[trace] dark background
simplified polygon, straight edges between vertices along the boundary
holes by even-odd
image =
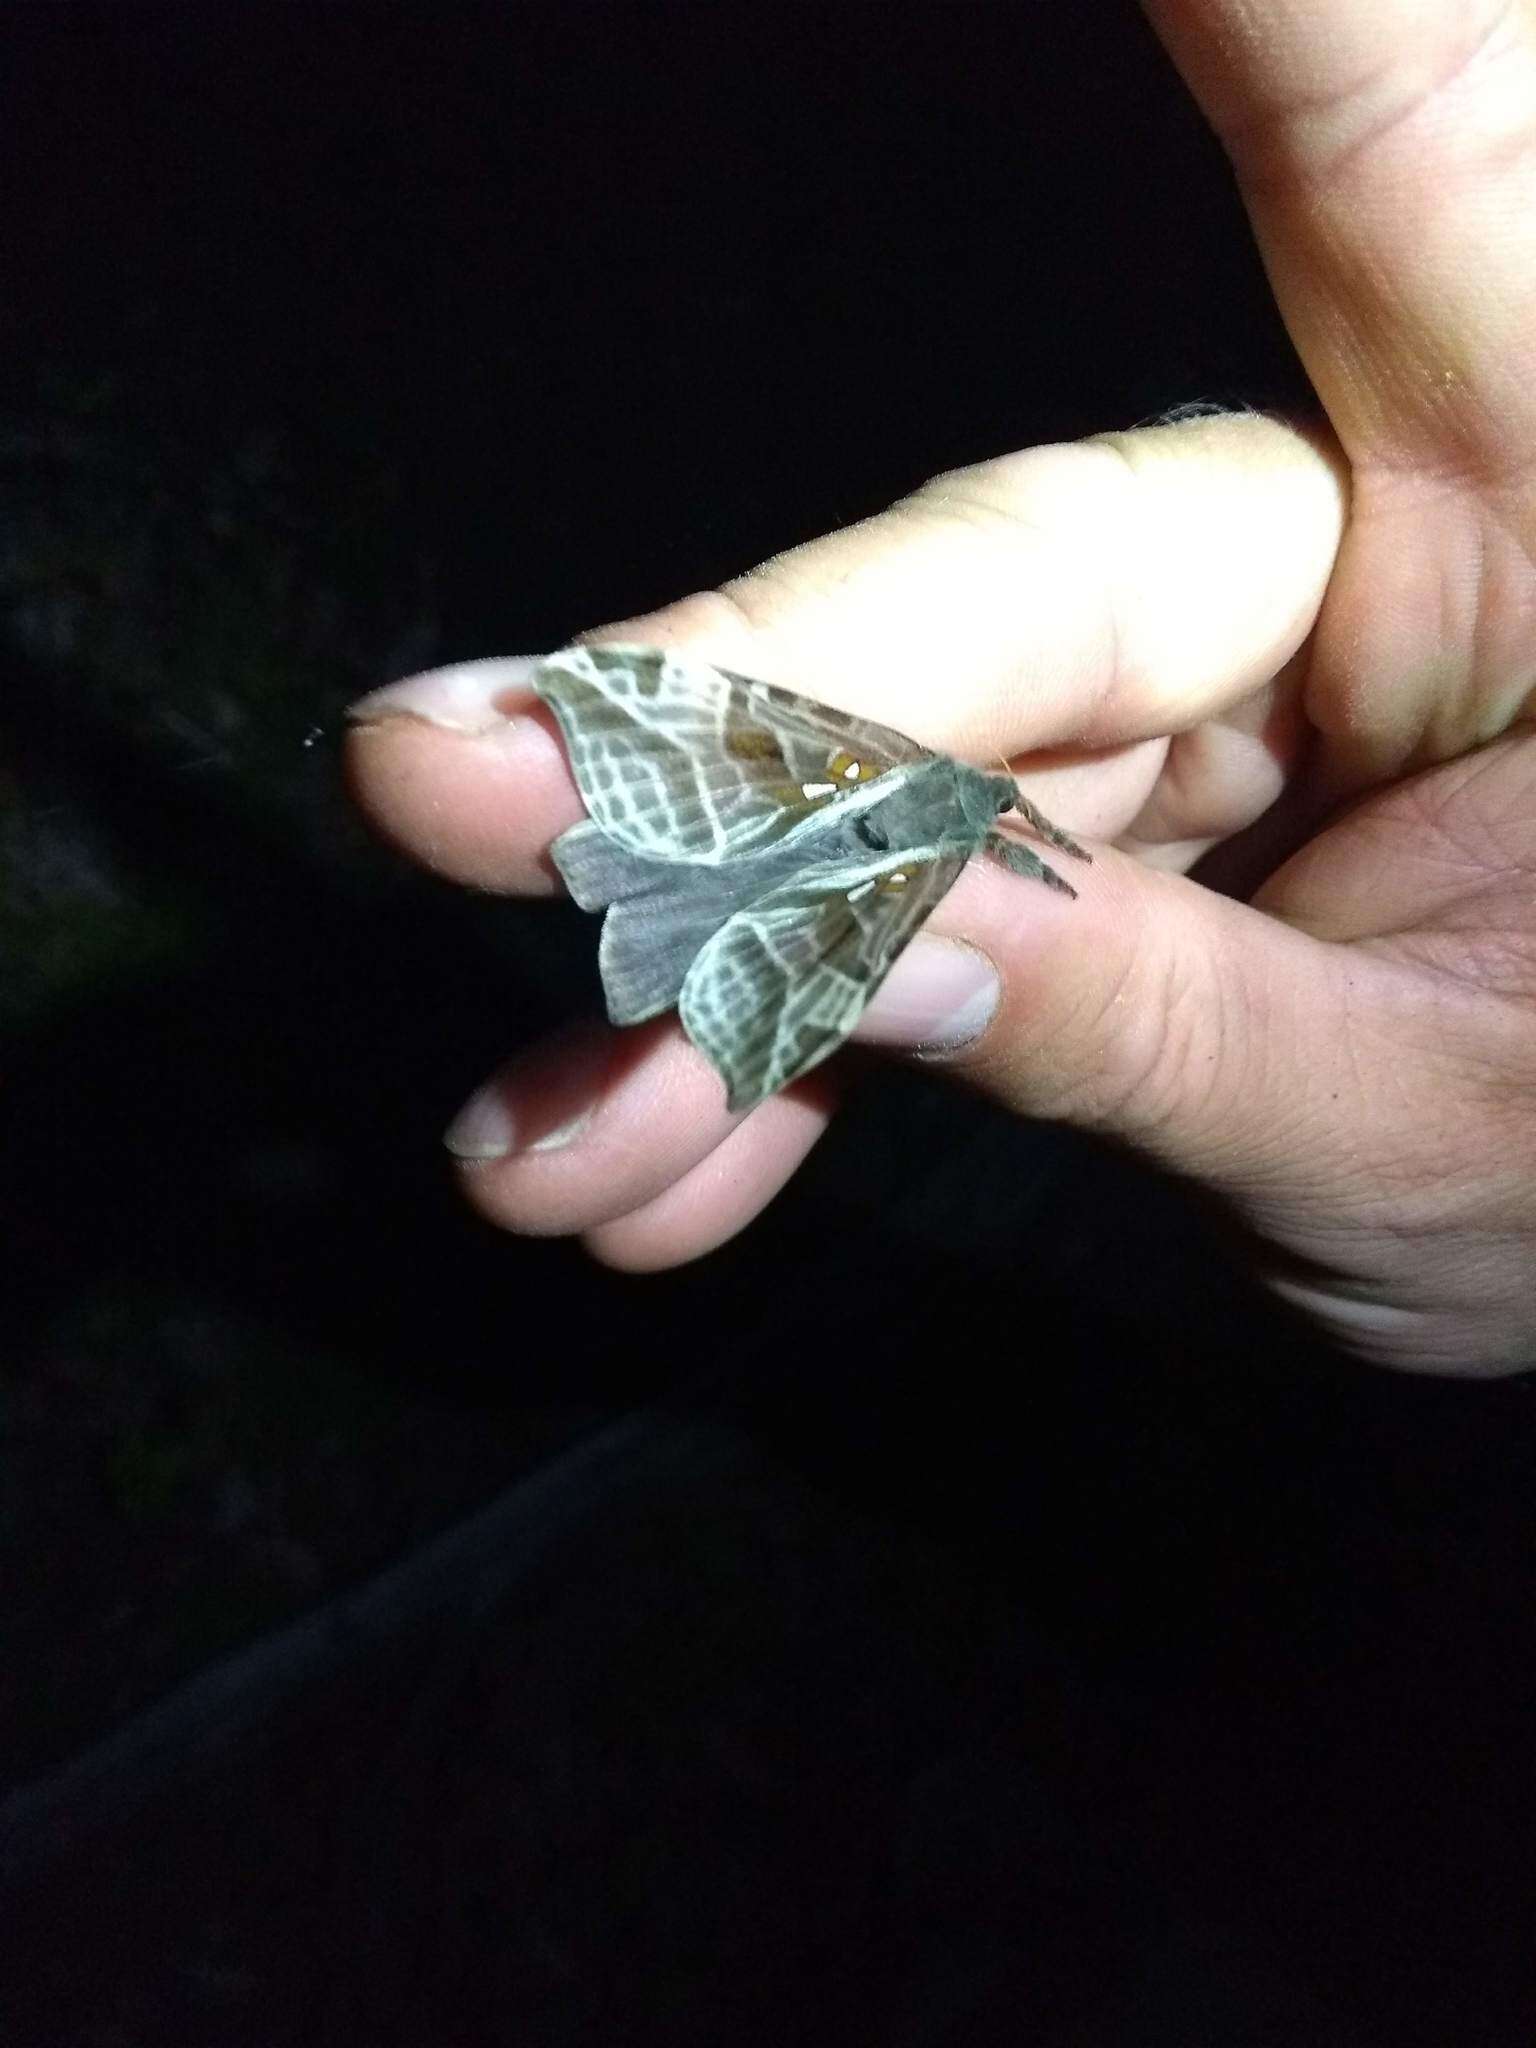
[[[1529,1382],[1465,1387],[1374,1375],[1331,1356],[1240,1281],[1215,1224],[1134,1165],[871,1063],[818,1157],[741,1242],[673,1276],[608,1276],[567,1246],[498,1239],[455,1204],[437,1134],[477,1078],[516,1046],[597,1005],[591,925],[570,910],[479,901],[407,872],[348,818],[336,757],[341,707],[374,683],[436,660],[547,647],[869,512],[941,468],[1202,402],[1306,403],[1223,162],[1137,14],[1122,5],[536,5],[15,7],[7,11],[0,376],[0,1214],[6,1420],[0,1842],[7,2025],[19,2043],[992,2043],[1350,2047],[1532,2039],[1533,1418]]]

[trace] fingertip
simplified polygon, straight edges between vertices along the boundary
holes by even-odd
[[[659,1196],[628,1214],[584,1233],[585,1248],[601,1263],[613,1269],[636,1274],[663,1271],[693,1261],[722,1246],[754,1221],[785,1186],[826,1129],[833,1106],[829,1087],[801,1085],[760,1105],[699,1163]]]
[[[488,733],[530,701],[532,678],[542,656],[488,657],[439,667],[402,678],[371,691],[348,707],[346,715],[355,725],[366,727],[402,715],[460,734]]]
[[[548,897],[559,890],[546,858],[551,841],[583,815],[560,740],[540,708],[499,716],[482,732],[459,731],[407,712],[387,711],[352,724],[343,748],[343,772],[354,798],[377,834],[419,864],[454,881],[498,893]]]
[[[721,1080],[669,1017],[622,1033],[595,1027],[540,1047],[486,1083],[454,1118],[447,1135],[461,1190],[480,1214],[506,1230],[529,1235],[589,1234],[607,1262],[640,1270],[684,1262],[740,1228],[796,1166],[827,1118],[826,1092],[800,1086],[741,1119],[727,1111]],[[645,1226],[618,1227],[653,1209]],[[688,1192],[666,1207],[681,1185]]]

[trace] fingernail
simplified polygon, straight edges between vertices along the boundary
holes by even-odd
[[[473,1095],[451,1122],[442,1140],[447,1150],[457,1158],[467,1162],[487,1162],[507,1157],[518,1148],[515,1122],[503,1088],[493,1084]],[[551,1153],[572,1144],[591,1124],[593,1111],[588,1107],[521,1148],[530,1153]]]
[[[920,934],[907,948],[862,1016],[855,1035],[862,1040],[916,1049],[953,1050],[979,1037],[997,1008],[1001,991],[996,969],[984,955],[958,942]]]
[[[613,1058],[611,1034],[595,1032],[567,1034],[519,1060],[515,1066],[492,1077],[473,1094],[450,1123],[442,1139],[447,1150],[463,1162],[482,1163],[503,1159],[514,1153],[552,1153],[575,1143],[590,1125],[601,1102]]]
[[[362,697],[349,707],[347,716],[357,723],[371,723],[395,716],[412,716],[439,727],[464,734],[484,734],[505,723],[517,708],[540,656],[490,658],[435,669],[389,684]],[[503,709],[502,699],[513,698],[511,706]]]
[[[457,1158],[468,1161],[486,1161],[505,1157],[515,1149],[515,1127],[504,1084],[498,1080],[488,1083],[470,1097],[450,1123],[443,1137],[444,1146]]]

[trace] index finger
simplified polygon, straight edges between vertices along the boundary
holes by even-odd
[[[1192,727],[1272,678],[1306,637],[1321,601],[1343,524],[1344,488],[1326,445],[1275,419],[1226,414],[1024,452],[941,477],[878,516],[783,554],[720,589],[586,636],[670,645],[896,727],[922,743],[984,763],[1046,747],[1122,750],[1094,765],[1091,807],[1070,819],[1088,834],[1113,835],[1140,809],[1150,771],[1134,745]],[[534,710],[525,667],[487,662],[436,673],[372,693],[353,712],[372,732],[351,754],[358,795],[389,836],[442,872],[484,887],[538,892],[549,885],[542,859],[550,837],[582,814],[555,741]]]
[[[1321,602],[1343,522],[1341,474],[1318,439],[1260,414],[1222,414],[1023,451],[938,477],[879,515],[783,553],[721,588],[583,637],[669,644],[892,725],[928,745],[982,762],[1058,744],[1101,749],[1187,730],[1273,676],[1304,640]]]

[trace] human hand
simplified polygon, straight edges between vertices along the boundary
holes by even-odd
[[[877,519],[792,552],[717,592],[590,636],[664,643],[862,713],[979,763],[1007,753],[1044,811],[1096,845],[1097,865],[1076,904],[974,862],[865,1013],[859,1037],[925,1049],[1013,1108],[1110,1133],[1226,1197],[1270,1248],[1273,1282],[1366,1356],[1407,1368],[1495,1372],[1536,1356],[1536,743],[1527,726],[1536,667],[1536,13],[1461,0],[1291,0],[1256,14],[1237,0],[1160,0],[1157,23],[1232,154],[1285,313],[1333,429],[1309,435],[1256,416],[1207,418],[1008,457],[935,482]],[[836,1075],[825,1069],[741,1119],[727,1115],[718,1078],[669,1018],[624,1037],[586,1032],[491,1082],[453,1132],[471,1199],[510,1229],[581,1233],[598,1257],[633,1268],[677,1264],[739,1230],[791,1174],[831,1114]],[[390,834],[443,873],[499,891],[548,894],[547,845],[583,813],[556,737],[514,663],[487,662],[413,679],[363,702],[351,760],[360,798]],[[1246,830],[1280,798],[1349,801],[1242,905],[1187,879],[1195,859]]]

